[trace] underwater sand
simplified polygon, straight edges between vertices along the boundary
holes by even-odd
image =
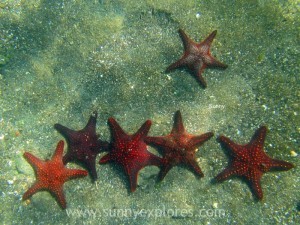
[[[0,160],[1,169],[0,178],[1,207],[0,220],[4,224],[256,224],[299,224],[300,197],[299,154],[300,112],[299,108],[300,87],[299,52],[300,2],[295,0],[285,1],[245,1],[216,0],[212,1],[152,0],[139,1],[111,0],[93,1],[14,1],[2,0],[0,4]],[[137,191],[129,194],[129,184],[122,170],[112,164],[96,165],[99,179],[94,184],[89,177],[69,181],[64,186],[68,209],[62,210],[49,192],[39,192],[28,201],[22,201],[22,195],[33,183],[35,178],[33,169],[22,156],[26,150],[42,159],[49,159],[54,152],[57,142],[64,138],[52,127],[56,122],[76,130],[84,127],[91,113],[98,111],[97,132],[103,140],[110,140],[110,134],[107,124],[107,118],[113,115],[127,133],[134,133],[146,119],[151,119],[153,123],[149,135],[167,135],[171,129],[175,110],[181,110],[186,130],[192,134],[199,134],[214,130],[215,136],[201,147],[196,154],[205,177],[198,180],[191,171],[183,167],[174,167],[160,184],[155,182],[159,169],[153,166],[145,167],[139,174]],[[288,161],[297,167],[287,172],[267,172],[262,179],[264,198],[260,203],[256,201],[247,184],[240,179],[231,179],[219,184],[212,184],[212,179],[227,166],[228,158],[216,139],[221,133],[242,144],[248,142],[256,129],[264,123],[269,129],[265,143],[265,150],[271,157]],[[179,58],[184,50],[177,31],[180,27],[194,40],[199,42],[215,29],[219,31],[210,50],[216,58],[230,66],[226,70],[208,69],[202,73],[208,85],[204,90],[185,69],[179,69],[168,74],[164,72],[167,66]],[[69,168],[80,168],[77,164],[70,163]],[[150,152],[160,155],[155,149],[149,147]],[[98,159],[107,153],[101,153]]]

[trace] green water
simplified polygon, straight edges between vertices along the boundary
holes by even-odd
[[[300,130],[299,109],[300,86],[299,75],[299,52],[300,2],[296,0],[283,1],[245,0],[240,1],[222,0],[206,1],[158,0],[133,1],[118,0],[86,1],[9,1],[1,0],[0,5],[0,157],[1,172],[0,177],[1,208],[0,219],[3,224],[198,224],[300,224],[299,134]],[[26,202],[21,200],[23,194],[35,180],[33,168],[21,157],[26,150],[43,159],[50,158],[62,136],[52,128],[55,123],[61,123],[75,130],[83,128],[91,113],[98,110],[97,132],[103,140],[109,140],[110,135],[106,120],[112,115],[128,133],[134,133],[146,119],[154,121],[149,135],[166,135],[171,131],[173,114],[177,110],[181,110],[186,129],[189,133],[199,134],[214,130],[215,136],[199,149],[197,156],[205,177],[198,179],[185,167],[173,167],[162,183],[157,184],[154,179],[160,170],[155,167],[147,167],[139,172],[137,192],[129,194],[127,176],[113,164],[97,165],[98,181],[94,184],[89,177],[69,181],[64,186],[68,209],[63,211],[49,192],[39,192]],[[227,166],[228,159],[216,139],[221,133],[240,143],[247,143],[257,128],[263,124],[269,128],[264,149],[271,157],[293,162],[297,167],[287,172],[266,173],[262,179],[264,198],[262,202],[255,201],[247,184],[240,179],[231,179],[219,184],[212,184],[210,180]],[[216,29],[218,33],[211,47],[212,55],[229,66],[226,70],[206,69],[203,74],[209,86],[204,90],[187,71],[179,69],[169,74],[163,73],[167,66],[181,56],[183,49],[182,43],[177,32],[178,28],[183,28],[191,38],[198,42]],[[71,168],[80,168],[75,164],[67,164]],[[155,149],[149,148],[151,152],[158,154]],[[299,155],[294,156],[291,150]]]

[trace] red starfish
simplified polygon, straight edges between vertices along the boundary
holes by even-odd
[[[173,128],[170,134],[165,136],[153,137],[146,137],[145,142],[152,145],[160,147],[163,151],[163,165],[159,175],[159,180],[163,179],[171,168],[179,164],[183,164],[189,166],[198,176],[202,177],[204,176],[195,158],[195,154],[198,147],[213,136],[213,132],[209,132],[201,135],[194,136],[186,132],[182,121],[182,117],[180,111],[177,111],[175,114]]]
[[[190,39],[182,29],[179,29],[179,33],[183,43],[184,47],[184,53],[180,59],[174,63],[169,66],[165,71],[168,72],[179,67],[186,66],[190,69],[198,82],[206,89],[207,84],[202,75],[203,70],[207,67],[218,67],[224,69],[228,67],[228,66],[215,59],[212,55],[211,57],[210,48],[211,44],[216,35],[217,31],[213,31],[203,42],[197,43]]]
[[[30,198],[34,194],[39,191],[46,190],[50,192],[56,199],[60,205],[64,210],[66,207],[66,202],[65,197],[63,191],[63,184],[68,180],[86,176],[87,172],[84,170],[73,169],[69,169],[65,167],[62,161],[62,157],[64,148],[64,141],[59,141],[55,152],[52,157],[50,161],[44,161],[36,157],[29,152],[25,152],[23,156],[31,165],[35,171],[37,180],[35,182],[23,195],[23,200]]]
[[[220,174],[215,177],[216,181],[223,181],[227,179],[233,175],[242,176],[248,181],[253,193],[259,201],[263,198],[263,194],[260,182],[262,175],[267,172],[273,169],[285,171],[290,169],[294,167],[294,165],[290,163],[280,160],[270,158],[263,150],[263,147],[266,135],[267,130],[266,126],[262,126],[257,130],[249,143],[244,145],[239,145],[235,143],[228,138],[224,136],[219,137],[220,142],[228,149],[229,149],[232,156],[233,157],[231,162],[226,169],[223,170]]]
[[[96,133],[96,126],[97,112],[94,112],[94,115],[91,115],[87,124],[82,130],[76,131],[70,129],[60,124],[54,124],[55,129],[59,131],[65,138],[68,144],[68,150],[66,154],[63,158],[63,163],[66,164],[69,162],[74,161],[81,163],[89,172],[93,180],[97,180],[97,175],[96,171],[95,162],[97,154],[104,150],[108,147],[108,143],[100,140],[98,135]]]
[[[114,118],[109,118],[108,121],[111,131],[112,138],[111,149],[109,153],[100,159],[99,163],[102,164],[109,162],[114,162],[120,165],[124,168],[125,172],[129,177],[131,192],[133,192],[136,190],[137,182],[138,171],[146,166],[151,165],[160,166],[161,162],[161,158],[158,157],[151,153],[147,151],[147,146],[144,141],[144,139],[147,135],[149,131],[151,125],[151,121],[147,120],[134,135],[130,135],[126,134],[116,121]]]

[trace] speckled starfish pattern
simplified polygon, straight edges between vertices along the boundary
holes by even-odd
[[[28,162],[34,168],[36,175],[36,180],[34,184],[25,192],[23,196],[23,200],[30,198],[34,194],[40,191],[45,190],[49,192],[55,197],[61,208],[66,209],[66,202],[65,197],[63,191],[63,184],[68,180],[82,177],[87,176],[88,172],[84,170],[74,169],[69,169],[65,167],[63,163],[62,158],[64,147],[64,141],[59,141],[56,148],[55,152],[50,160],[43,161],[35,156],[28,152],[24,152],[24,157]]]
[[[220,174],[215,177],[216,181],[220,182],[225,180],[235,175],[243,177],[247,180],[253,193],[258,200],[263,199],[263,193],[260,181],[263,174],[271,170],[279,170],[284,171],[289,170],[295,166],[290,163],[280,160],[270,158],[263,150],[263,147],[266,135],[267,130],[266,126],[262,126],[257,130],[249,143],[245,145],[238,145],[228,138],[224,136],[220,136],[219,140],[229,151],[232,159],[227,168],[223,170]]]
[[[161,158],[151,153],[147,150],[147,146],[144,141],[144,140],[148,133],[151,125],[151,121],[149,120],[146,121],[135,134],[131,135],[126,134],[116,121],[114,118],[109,118],[108,123],[111,129],[111,133],[112,139],[110,152],[106,155],[101,158],[99,163],[102,164],[110,162],[113,162],[122,166],[125,172],[129,176],[130,188],[131,192],[135,192],[137,185],[137,179],[139,171],[146,166],[154,165],[159,167],[161,164]]]

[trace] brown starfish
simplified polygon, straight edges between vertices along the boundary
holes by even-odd
[[[217,31],[213,31],[203,42],[197,43],[190,39],[182,29],[179,29],[179,33],[183,43],[184,47],[184,53],[180,59],[174,63],[169,66],[166,70],[167,73],[174,69],[184,66],[188,67],[195,77],[198,82],[205,88],[207,87],[206,82],[202,76],[202,73],[206,67],[216,67],[224,69],[228,67],[227,65],[222,63],[213,57],[210,52],[210,47],[212,42],[216,35]]]
[[[97,178],[97,174],[95,165],[95,161],[98,154],[102,151],[106,150],[108,147],[108,143],[105,141],[101,141],[96,133],[96,128],[97,112],[94,112],[90,117],[88,122],[84,128],[78,131],[72,130],[60,124],[55,124],[54,128],[62,134],[65,138],[68,144],[68,149],[66,154],[63,158],[63,163],[66,164],[73,161],[78,162],[84,166],[89,172],[94,182]]]

